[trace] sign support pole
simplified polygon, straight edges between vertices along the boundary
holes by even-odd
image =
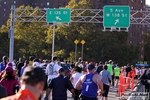
[[[11,6],[11,19],[10,32],[10,41],[9,54],[9,61],[12,62],[13,61],[14,47],[14,30],[15,16],[15,6],[13,6],[15,5]]]
[[[81,41],[82,47],[82,62],[83,60],[83,52],[84,54],[83,50],[84,52],[84,47],[85,41],[83,40]]]
[[[79,42],[77,39],[74,41],[75,45],[75,61],[76,63],[77,55],[77,45]]]
[[[56,22],[53,22],[53,32],[52,45],[52,59],[54,56],[54,48],[55,42],[54,44],[55,40],[55,28]]]
[[[75,61],[76,63],[77,55],[77,44],[75,44]]]

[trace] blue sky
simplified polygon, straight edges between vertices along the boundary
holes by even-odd
[[[149,5],[150,5],[150,0],[146,0],[146,4]]]

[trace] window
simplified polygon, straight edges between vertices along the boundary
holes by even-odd
[[[7,2],[4,2],[5,5]]]
[[[115,0],[110,0],[110,2],[115,2]]]
[[[60,7],[61,3],[61,2],[59,2],[58,4]]]
[[[121,2],[121,0],[118,0],[118,2]]]
[[[142,3],[144,2],[141,0],[141,4]]]
[[[5,11],[6,11],[5,7],[4,10]]]
[[[131,5],[131,9],[134,9],[133,5],[132,7]]]
[[[63,5],[65,6],[66,4],[64,1]]]
[[[16,1],[14,1],[14,4],[16,4]]]
[[[135,43],[133,40],[133,45]]]
[[[4,13],[4,18],[6,16]]]
[[[134,2],[134,0],[131,1]]]
[[[43,3],[41,3],[41,6],[43,6]]]
[[[130,32],[131,36],[132,38],[133,36],[132,32],[131,34]]]
[[[130,44],[132,44],[132,41],[130,41]]]
[[[49,4],[51,3],[47,2],[47,6],[51,5]]]

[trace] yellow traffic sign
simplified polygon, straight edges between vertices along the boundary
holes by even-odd
[[[83,41],[82,39],[81,44],[84,45],[85,43],[84,39]]]
[[[80,43],[79,42],[77,39],[73,42],[76,44]]]

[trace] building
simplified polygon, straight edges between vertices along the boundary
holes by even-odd
[[[0,13],[1,17],[0,18],[0,26],[3,25],[5,25],[7,20],[10,13],[10,11],[11,5],[15,5],[17,7],[21,5],[29,5],[35,7],[35,6],[39,6],[41,8],[57,8],[61,6],[66,6],[70,0],[0,0]],[[91,3],[94,4],[94,8],[99,9],[104,9],[102,8],[106,5],[129,5],[131,10],[138,10],[142,11],[146,9],[145,0],[91,0]],[[144,40],[144,36],[145,26],[143,25],[133,25],[131,24],[129,29],[128,36],[128,41],[127,39],[128,44],[139,45],[141,48],[141,59],[144,59]],[[139,14],[138,17],[142,17],[144,16]],[[80,0],[76,0],[78,1]]]

